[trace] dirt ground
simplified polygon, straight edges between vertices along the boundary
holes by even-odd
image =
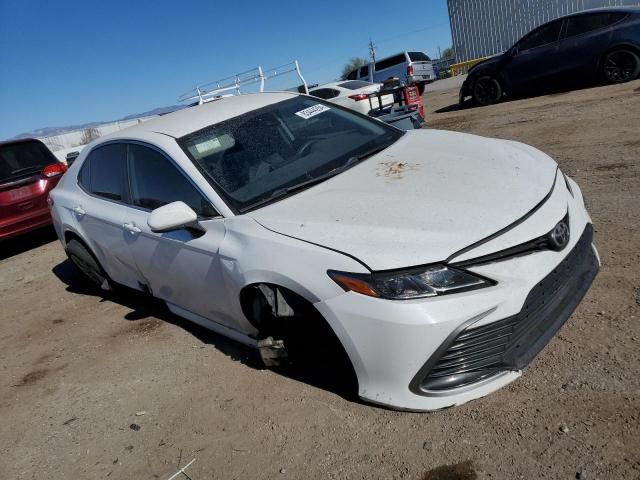
[[[458,100],[455,88],[427,93],[428,127],[462,131],[527,142],[549,153],[583,188],[593,220],[603,265],[595,284],[570,320],[514,384],[487,397],[453,409],[425,414],[396,412],[361,403],[332,385],[330,379],[261,370],[253,352],[167,313],[158,303],[130,294],[103,297],[88,287],[66,260],[61,248],[49,230],[0,245],[0,478],[10,479],[166,479],[191,459],[197,460],[188,470],[192,480],[296,478],[413,479],[635,479],[640,478],[640,232],[640,81],[620,86],[602,87],[505,103],[498,106],[434,113]]]

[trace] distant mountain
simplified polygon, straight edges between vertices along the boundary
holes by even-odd
[[[171,105],[173,106],[159,107],[145,112],[128,115],[118,120],[91,122],[83,124],[59,127],[47,127],[36,129],[30,132],[22,133],[13,137],[14,139],[52,136],[64,133],[69,131],[80,130],[96,127],[103,124],[110,123],[155,115],[161,115],[185,108],[185,105]]]

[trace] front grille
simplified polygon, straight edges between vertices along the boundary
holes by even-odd
[[[477,327],[471,326],[455,332],[439,349],[412,381],[411,388],[415,393],[446,390],[470,384],[505,371],[522,369],[540,352],[573,312],[586,293],[598,271],[598,262],[591,246],[593,234],[592,226],[588,224],[575,247],[558,266],[532,289],[519,313],[499,321]]]
[[[474,258],[470,260],[454,263],[453,266],[465,268],[476,266],[512,258],[517,256],[521,256],[545,250],[553,250],[560,251],[566,247],[558,248],[552,240],[554,228],[548,233],[537,238],[521,244],[490,254]],[[568,212],[562,220],[568,226],[569,224],[569,215]]]

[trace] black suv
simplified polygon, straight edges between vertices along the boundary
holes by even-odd
[[[460,91],[460,104],[469,96],[480,106],[499,102],[504,96],[517,97],[589,83],[599,80],[609,83],[620,83],[635,79],[640,73],[640,8],[634,7],[591,10],[559,18],[537,28],[522,38],[506,52],[478,64],[472,68]]]

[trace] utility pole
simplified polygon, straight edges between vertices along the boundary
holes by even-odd
[[[369,45],[368,43],[369,50],[369,54],[371,58],[373,63],[375,64],[376,59],[375,54],[375,46],[370,37]]]

